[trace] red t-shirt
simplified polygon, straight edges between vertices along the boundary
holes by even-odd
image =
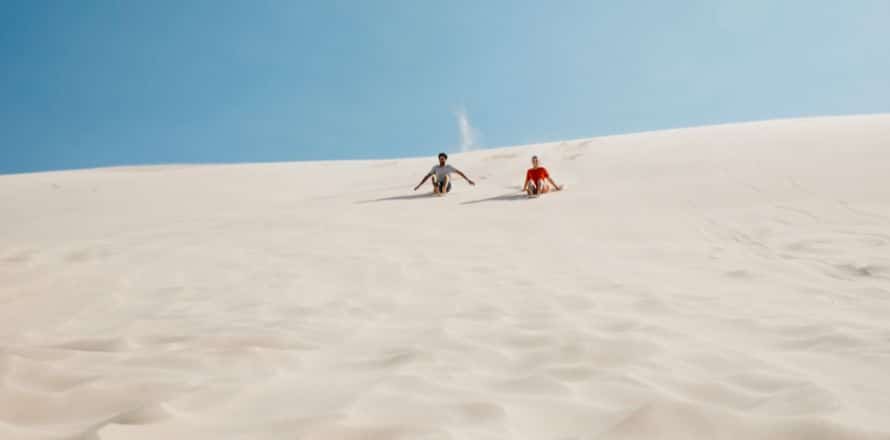
[[[547,170],[543,167],[539,167],[537,168],[532,168],[527,170],[526,181],[533,181],[542,180],[549,177]]]

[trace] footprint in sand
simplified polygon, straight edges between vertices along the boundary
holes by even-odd
[[[84,339],[79,339],[51,346],[51,348],[67,350],[91,352],[100,352],[111,353],[125,351],[129,349],[131,345],[127,340],[119,338],[86,338]]]
[[[463,423],[472,423],[474,424],[501,420],[505,418],[506,413],[503,407],[496,404],[484,402],[468,402],[453,406],[453,410]]]
[[[1,261],[5,263],[14,264],[25,264],[31,261],[35,253],[33,250],[20,250],[22,251],[15,252],[3,257]]]
[[[516,153],[499,153],[487,157],[486,159],[489,160],[503,160],[510,159],[514,158],[518,156]]]

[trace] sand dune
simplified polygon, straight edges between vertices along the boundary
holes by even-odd
[[[453,154],[450,162],[477,180],[475,188],[458,181],[451,195],[438,199],[411,189],[435,159],[198,166],[133,167],[0,176],[0,439],[653,439],[890,439],[890,115],[771,121],[665,131]],[[568,190],[529,201],[517,192],[533,152]]]

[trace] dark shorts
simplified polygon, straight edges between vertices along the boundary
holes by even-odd
[[[445,184],[444,180],[440,182],[435,183],[438,187],[439,192],[443,192],[443,187]],[[444,192],[450,192],[452,186],[450,180],[449,180],[447,184],[447,187],[444,188]]]

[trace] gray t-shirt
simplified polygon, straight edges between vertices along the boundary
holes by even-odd
[[[442,166],[436,165],[431,169],[430,174],[435,175],[437,180],[440,181],[444,179],[447,175],[448,176],[457,170],[449,164]]]

